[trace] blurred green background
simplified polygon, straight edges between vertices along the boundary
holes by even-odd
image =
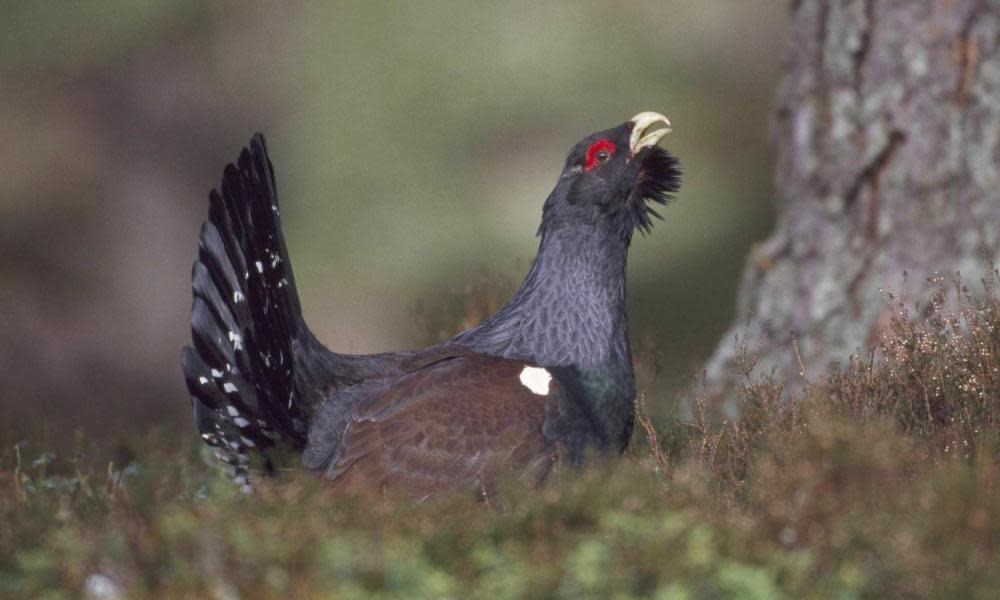
[[[189,404],[179,368],[179,349],[188,340],[189,274],[209,190],[254,131],[265,131],[277,172],[287,239],[308,320],[321,339],[337,351],[364,352],[415,346],[455,333],[477,311],[460,309],[470,295],[494,304],[513,291],[534,255],[541,204],[554,183],[568,149],[588,132],[619,124],[641,110],[662,111],[675,125],[664,144],[683,161],[684,187],[650,237],[636,239],[629,264],[632,341],[644,362],[661,364],[650,400],[654,412],[669,413],[734,315],[736,285],[748,250],[770,227],[772,215],[768,120],[788,28],[787,2],[760,1],[404,3],[216,3],[105,0],[101,2],[4,2],[0,13],[0,419],[20,434],[45,427],[58,440],[79,427],[92,434],[124,438],[156,422],[188,425]],[[652,378],[647,368],[640,372],[640,387]]]

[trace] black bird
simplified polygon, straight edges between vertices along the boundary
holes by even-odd
[[[487,493],[506,472],[542,484],[555,460],[578,465],[586,453],[613,454],[625,450],[633,429],[635,386],[627,328],[625,271],[628,247],[635,230],[648,231],[656,214],[649,202],[665,204],[680,185],[677,159],[656,145],[670,129],[666,117],[646,111],[619,126],[591,134],[572,148],[557,182],[543,207],[539,250],[522,285],[506,305],[490,318],[444,343],[421,350],[368,355],[344,355],[329,350],[314,337],[304,322],[281,229],[273,170],[262,134],[255,135],[236,163],[226,166],[220,192],[211,191],[208,220],[202,227],[193,275],[192,346],[183,349],[182,363],[198,429],[223,460],[234,465],[238,481],[246,485],[249,451],[263,453],[280,441],[300,451],[304,467],[344,484],[380,490],[390,489],[418,499],[446,490],[467,488]]]

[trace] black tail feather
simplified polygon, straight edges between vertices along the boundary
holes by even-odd
[[[300,305],[281,230],[275,183],[263,136],[258,133],[241,153],[237,164],[226,167],[220,192],[210,193],[209,218],[201,230],[198,259],[193,268],[192,346],[184,349],[181,361],[192,400],[196,424],[206,442],[218,449],[221,458],[235,467],[238,475],[245,475],[249,449],[264,451],[280,439],[300,449],[306,441],[305,415],[295,396],[293,344],[297,338],[313,340],[302,321]]]

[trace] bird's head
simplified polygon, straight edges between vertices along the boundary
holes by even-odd
[[[652,217],[662,218],[648,205],[652,202],[666,204],[679,187],[680,175],[677,159],[656,145],[671,129],[667,118],[655,112],[642,112],[619,126],[589,135],[571,149],[560,178],[545,204],[541,231],[573,225],[608,225],[626,240],[630,239],[635,228],[647,233],[652,225]]]

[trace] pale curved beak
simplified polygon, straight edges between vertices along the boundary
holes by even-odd
[[[663,115],[655,112],[641,112],[629,121],[634,124],[629,139],[630,151],[633,157],[644,148],[656,146],[664,136],[672,131],[669,120]],[[650,131],[657,124],[664,126]]]

